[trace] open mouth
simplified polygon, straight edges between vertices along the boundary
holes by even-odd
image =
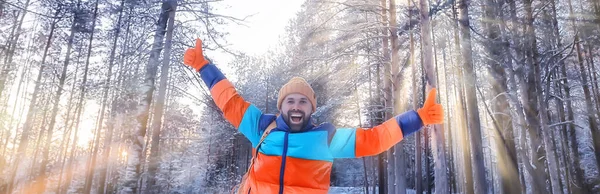
[[[290,114],[290,119],[292,122],[293,123],[300,123],[302,120],[303,116],[300,114],[292,114],[291,116]]]

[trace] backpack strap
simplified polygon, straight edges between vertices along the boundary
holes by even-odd
[[[276,128],[276,122],[274,119],[267,127],[263,133],[259,142],[257,145],[256,149],[255,154],[252,159],[251,164],[252,166],[252,163],[257,155],[260,147],[262,143],[266,138],[271,131],[272,130],[275,128]]]
[[[252,157],[248,170],[242,178],[240,185],[238,188],[238,193],[239,193],[243,192],[241,190],[244,186],[246,184],[246,180],[249,175],[250,171],[253,169],[253,165],[258,155],[259,149],[262,143],[266,138],[271,131],[276,128],[276,119],[269,124],[263,133],[259,142],[257,145],[255,153]]]

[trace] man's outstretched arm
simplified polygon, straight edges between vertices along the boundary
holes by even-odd
[[[254,144],[259,140],[261,131],[258,126],[262,113],[258,108],[243,99],[237,92],[233,85],[216,66],[207,60],[204,56],[202,50],[202,40],[196,39],[196,48],[191,48],[187,50],[184,56],[184,64],[191,66],[193,68],[200,73],[202,79],[209,89],[212,97],[217,106],[223,113],[226,120],[242,133]]]
[[[405,137],[421,129],[423,125],[436,124],[441,124],[443,121],[443,110],[441,105],[435,102],[436,89],[433,89],[429,94],[427,99],[423,107],[416,111],[412,110],[396,116],[375,127],[366,129],[360,128],[345,128],[337,129],[330,143],[330,149],[334,158],[352,158],[376,155],[387,150],[399,142]]]

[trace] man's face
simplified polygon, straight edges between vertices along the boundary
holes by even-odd
[[[285,97],[282,103],[281,108],[281,112],[285,121],[290,128],[291,132],[297,132],[304,128],[310,121],[310,117],[313,111],[312,108],[312,104],[307,97],[301,94],[293,93],[295,94],[290,94]]]

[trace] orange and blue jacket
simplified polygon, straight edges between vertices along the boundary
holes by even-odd
[[[335,158],[356,158],[376,155],[390,148],[408,135],[420,129],[423,125],[421,120],[416,111],[409,111],[390,119],[379,125],[372,128],[336,128],[328,123],[318,125],[309,125],[300,132],[291,132],[281,116],[263,113],[254,105],[244,100],[237,92],[232,84],[214,64],[207,64],[200,71],[201,77],[210,90],[213,100],[223,113],[225,118],[247,138],[255,150],[264,131],[272,121],[276,121],[276,126],[266,137],[258,150],[252,171],[250,171],[244,188],[238,188],[245,193],[258,193],[262,194],[279,193],[308,193],[315,194],[328,192],[330,184],[330,175],[333,162]]]

